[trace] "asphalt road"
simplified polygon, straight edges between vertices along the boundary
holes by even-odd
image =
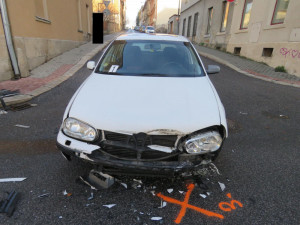
[[[224,216],[223,220],[208,213],[200,212],[188,208],[180,224],[299,224],[300,219],[299,206],[299,177],[300,115],[299,111],[300,99],[300,89],[275,84],[245,76],[221,65],[221,73],[210,76],[218,92],[225,107],[230,129],[229,137],[225,143],[223,149],[215,163],[221,175],[217,174],[214,170],[203,171],[202,182],[196,181],[189,200],[189,204]],[[153,190],[180,201],[184,201],[184,195],[178,191],[187,191],[183,180],[178,180],[151,178],[142,179],[143,184],[138,188],[131,178],[125,177],[121,180],[128,185],[127,189],[118,183],[106,190],[94,191],[78,181],[78,177],[87,173],[92,167],[76,160],[67,162],[56,149],[55,141],[65,108],[72,95],[90,73],[86,68],[82,68],[74,76],[57,87],[32,100],[37,106],[21,111],[0,115],[0,178],[17,177],[28,177],[25,181],[14,183],[0,183],[0,199],[5,197],[5,192],[15,190],[21,193],[21,198],[17,205],[14,215],[10,218],[0,213],[0,224],[173,224],[182,206],[170,203],[163,208],[158,208],[161,204],[161,199],[151,194]],[[14,127],[15,124],[29,125],[29,129]],[[204,58],[205,65],[217,63]],[[152,221],[150,217],[162,217],[161,221]],[[221,203],[234,201],[234,207]],[[222,191],[218,182],[225,184],[225,190]],[[107,204],[117,204],[111,208],[103,207]],[[46,198],[38,198],[41,194],[48,194]],[[166,191],[170,188],[174,189],[171,194]],[[71,196],[63,195],[65,189]],[[206,198],[201,197],[200,194],[206,194]],[[93,199],[89,199],[93,191]],[[99,53],[94,59],[99,58]]]

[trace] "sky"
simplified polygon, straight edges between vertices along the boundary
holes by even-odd
[[[145,0],[126,0],[126,16],[128,21],[127,22],[127,26],[131,27],[136,25],[136,17],[138,12],[141,7],[145,2]],[[175,8],[179,7],[178,6],[178,0],[157,0],[160,7],[158,8],[170,7]],[[161,9],[157,9],[159,10]]]

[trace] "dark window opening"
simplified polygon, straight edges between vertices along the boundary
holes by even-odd
[[[208,21],[207,25],[206,34],[210,34],[211,27],[212,23],[213,9],[213,7],[212,7],[208,9]]]
[[[273,49],[274,48],[263,48],[262,56],[267,57],[272,57]]]
[[[198,13],[197,12],[194,16],[193,32],[192,36],[196,36],[197,28],[198,17]]]
[[[240,55],[241,49],[241,47],[235,47],[234,50],[234,54],[236,55]]]
[[[187,37],[190,37],[190,32],[191,24],[191,20],[192,16],[189,16],[188,21],[187,35]]]
[[[183,37],[185,34],[185,29],[186,19],[184,19],[183,22],[182,35]]]

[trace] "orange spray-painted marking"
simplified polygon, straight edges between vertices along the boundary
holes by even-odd
[[[186,209],[189,208],[208,216],[220,218],[220,219],[224,219],[224,216],[220,214],[209,211],[192,205],[188,204],[189,199],[192,191],[193,191],[195,185],[193,184],[189,184],[187,187],[188,190],[186,194],[183,202],[180,201],[163,195],[160,193],[157,194],[157,196],[170,203],[181,205],[181,209],[175,221],[175,223],[179,224],[184,216],[186,212]]]
[[[236,204],[240,207],[242,208],[243,206],[244,205],[240,202],[236,200],[231,200],[231,202],[230,203],[224,202],[220,202],[219,204],[219,208],[224,211],[229,212],[236,209],[235,203]],[[228,192],[227,197],[231,199],[232,197],[230,192],[229,194]]]

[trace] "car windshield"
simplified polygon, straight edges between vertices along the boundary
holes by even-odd
[[[150,30],[154,30],[154,28],[152,27],[148,27],[145,29]]]
[[[102,74],[118,75],[147,76],[179,77],[195,77],[204,76],[203,70],[198,58],[189,42],[170,41],[134,40],[116,40],[110,47],[102,59],[95,71]]]

